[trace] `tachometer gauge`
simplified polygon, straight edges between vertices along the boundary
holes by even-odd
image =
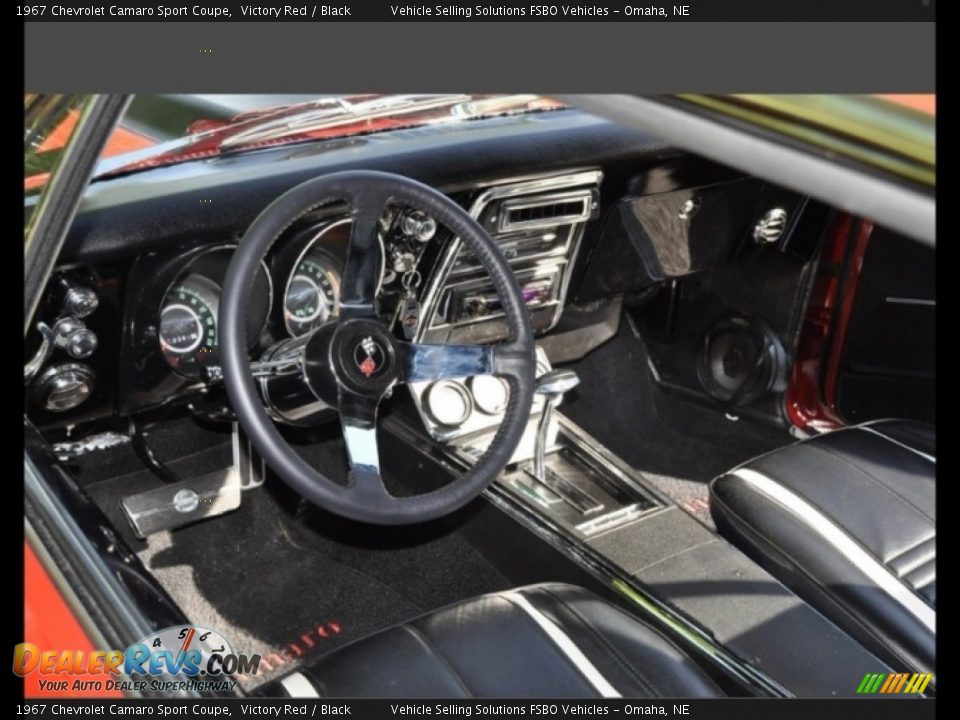
[[[188,376],[196,376],[204,363],[211,362],[215,354],[217,343],[217,318],[219,289],[215,283],[201,275],[191,274],[175,284],[166,294],[160,314],[159,337],[161,349],[168,364],[178,373]]]
[[[294,336],[303,335],[338,314],[338,307],[340,287],[340,277],[339,264],[321,248],[312,248],[299,259],[288,281],[284,301],[284,320],[287,331]]]

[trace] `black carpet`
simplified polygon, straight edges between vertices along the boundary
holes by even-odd
[[[706,483],[723,472],[759,454],[790,443],[794,440],[787,432],[742,418],[732,422],[720,411],[664,392],[656,384],[648,368],[646,350],[627,322],[623,322],[617,336],[581,360],[566,366],[576,370],[581,380],[580,385],[565,397],[561,409],[563,413],[645,476],[648,481],[686,510],[708,525],[712,525],[705,501],[707,494]]]
[[[360,637],[452,602],[509,587],[509,583],[460,535],[441,522],[394,528],[368,526],[330,515],[302,500],[273,478],[262,488],[244,494],[242,506],[236,512],[141,541],[133,539],[119,505],[123,496],[156,487],[160,481],[144,468],[128,446],[83,457],[74,469],[80,482],[194,623],[222,631],[239,651],[264,655],[267,669],[249,687]],[[706,495],[706,482],[719,473],[759,453],[790,442],[789,434],[744,420],[732,423],[717,411],[661,393],[650,377],[643,345],[625,324],[617,337],[574,365],[583,382],[564,401],[562,411],[640,472],[679,505],[709,523],[702,500]],[[189,418],[161,425],[151,436],[155,452],[177,474],[196,476],[230,463],[229,435],[197,427]],[[300,444],[299,451],[329,475],[344,475],[347,468],[336,422],[324,436]],[[401,484],[388,476],[386,482],[397,495]]]
[[[465,539],[442,522],[395,528],[370,526],[333,516],[300,499],[274,478],[265,487],[244,493],[240,510],[167,533],[158,533],[145,543],[129,537],[146,565],[194,623],[219,630],[242,652],[258,653],[265,657],[268,672],[259,674],[247,687],[252,687],[305,661],[373,632],[453,602],[509,587],[509,583]],[[158,481],[147,471],[89,483],[86,490],[117,526],[128,533],[119,503],[123,496],[155,487]],[[175,468],[192,462],[205,467],[224,455],[220,445],[169,464]],[[338,460],[342,448],[326,444],[302,450],[313,461]]]

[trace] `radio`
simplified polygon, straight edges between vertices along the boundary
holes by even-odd
[[[501,300],[492,283],[484,279],[447,286],[441,299],[436,318],[445,324],[459,325],[480,320],[494,319],[502,316]],[[535,309],[557,300],[560,288],[558,267],[551,267],[539,275],[534,271],[528,271],[516,274],[522,296],[529,309]],[[441,326],[435,322],[434,327]]]

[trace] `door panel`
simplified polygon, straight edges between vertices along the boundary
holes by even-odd
[[[899,417],[935,422],[935,252],[933,248],[910,240],[884,228],[875,227],[864,255],[852,310],[839,363],[835,403],[840,415],[847,422],[852,423],[885,417]]]

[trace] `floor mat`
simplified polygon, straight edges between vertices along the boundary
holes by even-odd
[[[655,383],[648,368],[646,350],[627,322],[623,322],[617,336],[581,360],[566,366],[576,370],[581,379],[580,385],[564,399],[561,411],[647,478],[649,482],[687,511],[709,526],[713,526],[707,503],[707,482],[721,473],[757,455],[792,442],[793,438],[786,432],[744,419],[733,421],[714,409],[663,392]]]
[[[337,647],[394,624],[457,601],[509,587],[509,583],[466,540],[441,522],[394,528],[369,526],[332,516],[303,501],[273,479],[267,487],[245,493],[241,507],[235,512],[184,528],[151,536],[147,542],[134,541],[141,559],[194,623],[223,632],[237,651],[263,656],[261,673],[242,680],[249,689]],[[147,471],[89,485],[87,491],[115,523],[126,524],[118,505],[122,496],[156,486],[157,481]]]

